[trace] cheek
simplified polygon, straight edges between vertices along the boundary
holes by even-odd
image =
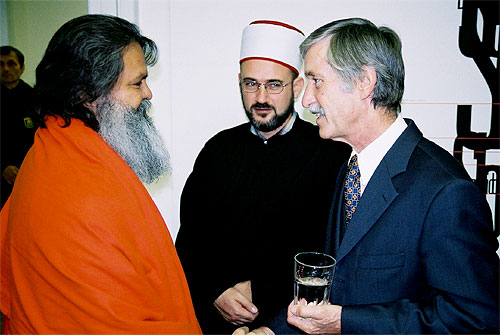
[[[293,102],[291,94],[282,95],[284,92],[279,95],[278,94],[273,96],[271,96],[271,100],[270,104],[277,108],[280,112],[284,112],[288,107],[290,103],[294,103]]]
[[[255,103],[255,99],[252,99],[252,97],[248,95],[243,94],[242,96],[242,100],[245,108],[248,109]]]
[[[112,93],[113,98],[117,99],[119,101],[127,106],[137,109],[140,104],[142,101],[142,95],[138,92],[141,92],[139,90],[131,89],[130,90],[124,89],[119,89],[121,90],[117,90]]]

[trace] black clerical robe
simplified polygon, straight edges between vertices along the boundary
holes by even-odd
[[[213,303],[222,292],[240,282],[250,280],[252,284],[253,302],[259,309],[259,315],[251,327],[263,324],[281,308],[288,305],[293,298],[293,256],[300,251],[323,251],[325,231],[336,178],[339,169],[349,156],[350,148],[343,143],[321,139],[316,126],[297,118],[291,130],[283,135],[275,135],[266,141],[252,133],[248,123],[220,132],[207,142],[196,160],[194,168],[185,185],[181,199],[181,224],[176,243],[177,250],[187,277],[198,319],[204,333],[230,333],[237,327],[225,321],[217,313]]]

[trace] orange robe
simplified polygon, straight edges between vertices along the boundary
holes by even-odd
[[[41,128],[37,131],[34,144],[22,165],[11,196],[1,213],[1,310],[10,320],[11,333],[66,333],[200,334],[185,276],[168,230],[158,210],[144,186],[129,167],[96,132],[85,126],[81,121],[73,119],[69,127],[61,128],[62,120],[51,117],[47,120],[47,128]]]

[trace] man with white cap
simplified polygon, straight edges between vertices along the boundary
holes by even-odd
[[[252,327],[264,324],[293,297],[293,256],[300,251],[323,251],[325,230],[337,172],[349,153],[349,148],[342,143],[324,140],[319,137],[317,127],[299,118],[293,108],[305,81],[299,75],[301,64],[299,46],[305,37],[301,31],[285,23],[273,21],[254,21],[244,29],[241,44],[239,83],[243,107],[250,122],[220,132],[207,142],[198,157],[182,193],[180,214],[181,224],[176,243],[177,250],[185,271],[198,319],[205,334],[231,333],[238,325],[252,323]]]

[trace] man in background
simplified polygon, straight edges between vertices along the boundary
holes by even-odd
[[[5,314],[12,333],[46,333],[69,334],[95,333],[166,334],[197,334],[201,332],[194,313],[186,280],[167,227],[142,182],[152,183],[169,170],[169,158],[160,136],[148,114],[152,93],[147,84],[148,66],[156,62],[157,48],[154,42],[141,34],[136,26],[118,17],[99,15],[86,15],[67,22],[54,35],[36,72],[35,99],[40,126],[36,133],[35,141],[18,174],[15,187],[1,214],[1,312]]]
[[[366,19],[352,18],[332,22],[317,29],[300,45],[308,81],[302,104],[316,115],[321,137],[348,143],[352,148],[351,158],[339,172],[328,231],[326,251],[336,258],[337,264],[329,304],[314,306],[289,304],[287,322],[301,333],[316,334],[499,334],[499,260],[496,253],[498,243],[494,233],[490,208],[484,196],[470,178],[462,165],[445,150],[424,137],[413,121],[400,116],[405,76],[400,37],[389,27],[378,27]],[[292,333],[283,316],[280,322],[269,323],[270,329],[277,333]],[[260,328],[267,334],[271,333],[268,328]]]
[[[285,23],[273,21],[254,21],[244,29],[241,43],[239,83],[243,107],[250,122],[220,132],[207,142],[197,158],[193,169],[183,189],[180,212],[181,226],[175,243],[187,277],[198,319],[205,334],[231,333],[239,324],[264,324],[293,297],[293,256],[300,251],[323,250],[324,237],[336,174],[341,164],[348,156],[348,146],[321,139],[317,133],[317,127],[299,118],[294,109],[294,102],[301,92],[304,80],[299,75],[301,64],[299,46],[305,36],[300,30]]]
[[[3,206],[11,192],[20,166],[26,154],[33,143],[35,128],[33,120],[33,88],[20,78],[25,69],[25,59],[23,54],[17,49],[11,46],[0,46],[0,75],[1,79],[0,104],[0,117],[1,133],[0,137],[1,163],[1,195],[0,193],[1,206]]]

